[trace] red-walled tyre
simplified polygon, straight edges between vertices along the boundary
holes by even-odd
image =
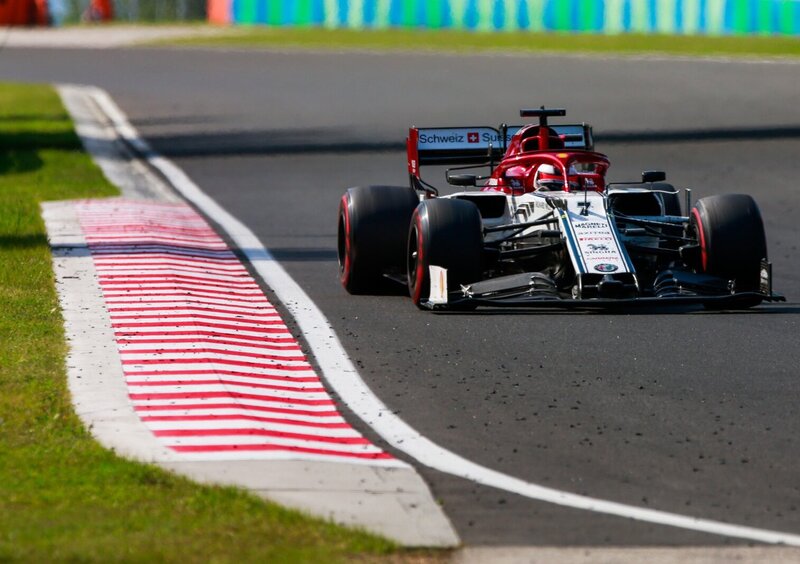
[[[698,268],[701,272],[735,281],[736,292],[750,292],[759,290],[760,280],[761,260],[767,258],[766,238],[759,208],[751,196],[740,194],[726,194],[699,199],[691,211],[690,221],[700,244],[701,256]],[[756,298],[750,302],[744,303],[745,307],[756,305],[762,300]]]
[[[352,294],[363,294],[379,292],[383,285],[383,273],[392,270],[402,272],[405,267],[406,238],[409,221],[419,200],[415,191],[408,187],[388,186],[365,186],[349,188],[340,201],[337,231],[337,243],[340,281],[346,290]]]
[[[409,292],[414,304],[420,307],[421,302],[428,298],[430,290],[430,264],[448,269],[448,288],[453,289],[460,285],[479,281],[482,276],[483,235],[481,218],[477,206],[471,202],[454,199],[432,199],[422,201],[413,213],[409,230],[407,258],[408,280]]]

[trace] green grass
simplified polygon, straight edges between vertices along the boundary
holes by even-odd
[[[231,28],[229,32],[211,37],[197,37],[166,41],[161,44],[252,48],[363,49],[385,51],[440,51],[466,53],[499,51],[529,53],[546,52],[638,54],[642,53],[699,56],[800,57],[800,38],[784,36],[767,37],[761,36],[718,37],[655,35],[603,35],[556,33],[481,33],[460,31],[392,30],[372,30],[368,31],[334,30],[315,28],[283,28],[259,26]]]
[[[110,196],[117,193],[83,151],[56,94],[49,87],[0,84],[0,325],[0,560],[44,561],[281,561],[346,561],[351,559],[416,558],[427,554],[400,552],[387,540],[303,516],[232,488],[202,487],[154,467],[122,460],[96,443],[74,414],[66,385],[64,359],[66,348],[46,238],[38,203],[47,200]]]

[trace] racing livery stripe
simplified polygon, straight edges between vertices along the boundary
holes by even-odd
[[[611,266],[602,263],[610,263],[615,267],[615,271],[636,273],[623,245],[619,242],[614,223],[605,212],[595,211],[604,209],[604,198],[596,194],[585,194],[567,198],[566,202],[567,206],[566,215],[563,219],[566,226],[568,235],[572,236],[571,243],[576,243],[572,250],[577,250],[577,254],[572,256],[573,264],[577,262],[581,263],[581,271],[595,273],[599,271],[598,266]],[[602,248],[601,255],[597,253],[591,240],[597,241],[597,246]],[[588,207],[585,216],[582,211],[583,206]],[[581,228],[580,234],[576,228]]]
[[[565,235],[571,249],[570,256],[573,266],[575,269],[576,273],[581,274],[585,273],[582,261],[579,258],[579,253],[575,239],[576,238],[566,212],[563,211],[559,213],[559,218],[564,228]]]
[[[143,424],[179,458],[221,460],[288,458],[344,461],[393,466],[400,462],[369,441],[344,420],[317,374],[279,314],[240,260],[200,215],[187,205],[115,199],[81,201],[74,205],[90,251],[110,317],[131,403]]]

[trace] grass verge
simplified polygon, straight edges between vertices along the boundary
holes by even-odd
[[[50,87],[0,84],[0,335],[0,560],[47,561],[305,561],[322,562],[367,559],[421,557],[421,553],[401,553],[387,540],[312,519],[231,488],[202,487],[154,467],[122,460],[96,443],[73,412],[66,384],[64,361],[66,349],[45,232],[39,209],[40,201],[113,195],[117,193],[82,149],[71,122],[54,91]]]
[[[228,33],[161,41],[161,44],[252,48],[301,48],[360,49],[384,51],[438,51],[468,53],[499,51],[525,53],[552,52],[577,53],[638,54],[662,54],[683,56],[800,57],[800,38],[788,36],[745,36],[729,37],[624,34],[608,35],[558,33],[484,33],[444,30],[341,30],[314,28],[288,28],[257,26],[231,28]]]

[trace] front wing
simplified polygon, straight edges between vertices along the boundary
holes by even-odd
[[[608,297],[574,298],[560,294],[544,275],[537,273],[526,273],[488,280],[451,290],[447,286],[447,269],[431,266],[431,286],[429,299],[421,302],[421,306],[435,311],[473,309],[477,307],[515,308],[598,309],[602,310],[647,307],[653,308],[701,305],[714,309],[735,309],[746,308],[762,301],[771,302],[786,302],[786,297],[772,290],[771,265],[764,263],[762,270],[761,286],[759,291],[738,292],[727,289],[727,284],[684,285],[673,285],[668,293],[650,296],[612,298]]]

